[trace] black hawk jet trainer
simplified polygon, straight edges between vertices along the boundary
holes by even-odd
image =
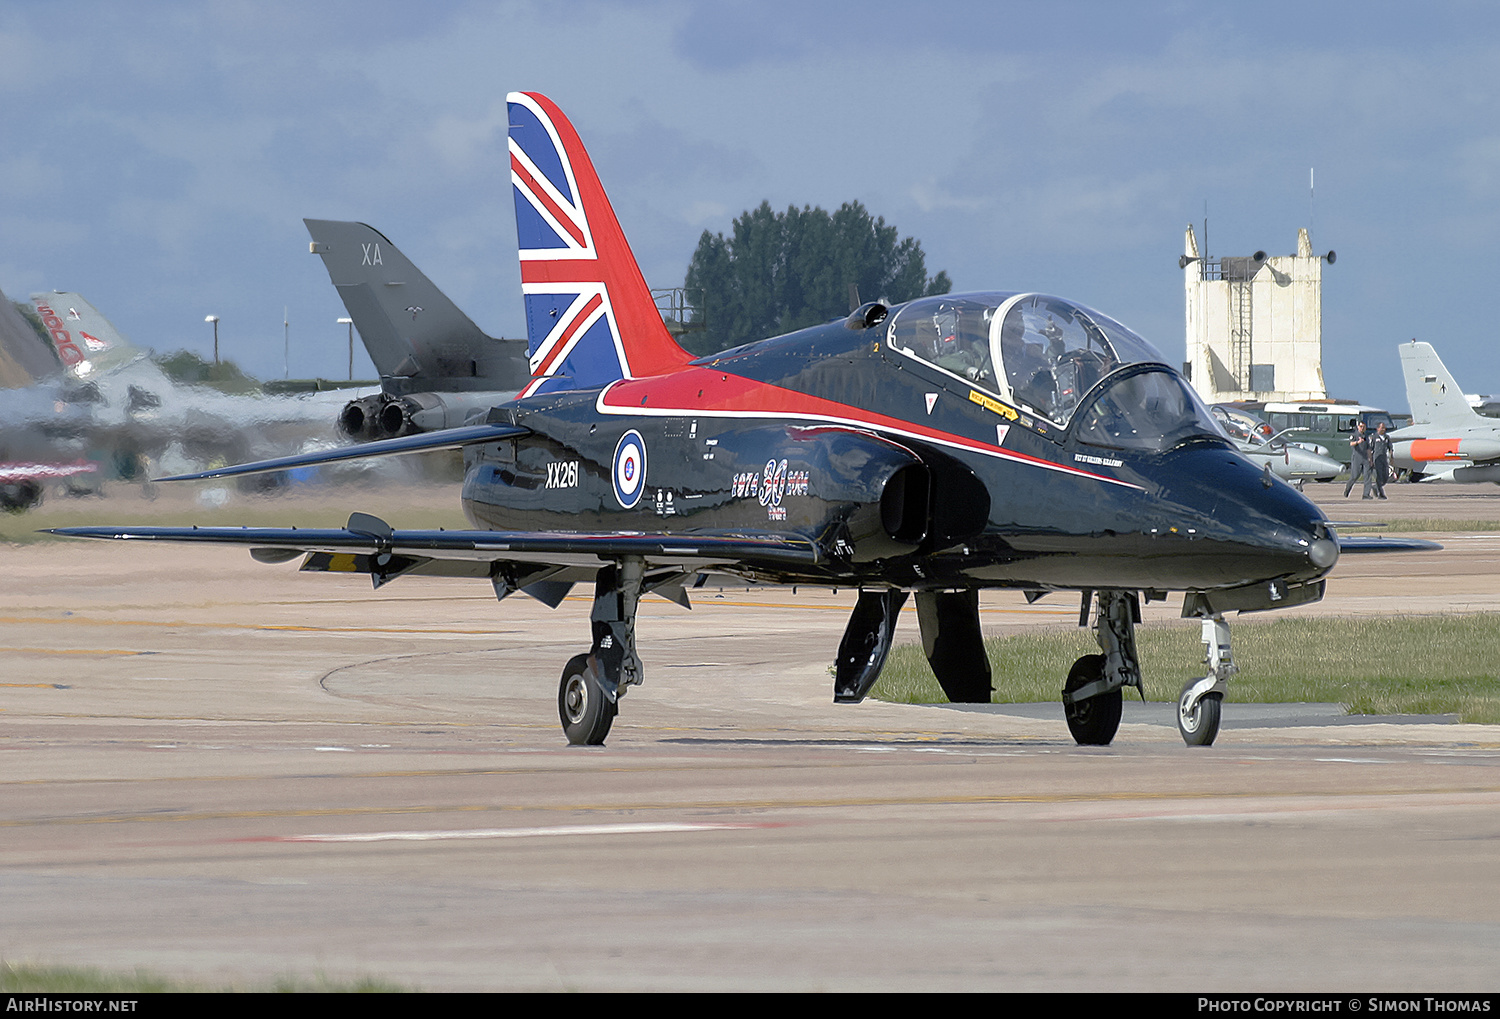
[[[563,112],[539,93],[509,95],[510,160],[532,375],[517,397],[462,427],[183,476],[180,481],[439,448],[464,448],[463,506],[473,531],[395,530],[378,518],[355,512],[344,529],[76,527],[57,530],[71,536],[239,544],[267,564],[303,557],[301,570],[369,572],[376,587],[405,574],[488,579],[499,599],[521,590],[555,607],[575,582],[594,583],[591,645],[566,663],[558,692],[561,723],[571,744],[602,744],[625,692],[644,678],[634,628],[638,598],[654,592],[687,606],[687,590],[713,573],[760,583],[858,588],[859,597],[836,655],[834,699],[862,701],[882,669],[902,603],[914,593],[924,650],[944,691],[954,702],[989,702],[993,689],[977,611],[980,589],[1079,593],[1102,652],[1077,659],[1061,693],[1068,726],[1079,744],[1109,744],[1120,722],[1124,687],[1142,687],[1134,634],[1142,603],[1184,591],[1183,616],[1201,619],[1208,671],[1181,689],[1178,726],[1189,745],[1213,742],[1232,661],[1225,612],[1283,608],[1319,600],[1342,543],[1316,505],[1239,454],[1192,390],[1152,346],[1120,323],[1071,301],[1034,293],[983,292],[859,306],[846,318],[698,359],[681,349],[665,327],[587,154]]]

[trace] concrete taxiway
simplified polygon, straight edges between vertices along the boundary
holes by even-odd
[[[560,665],[586,642],[588,601],[572,598],[555,612],[521,597],[497,606],[487,586],[406,578],[372,593],[367,580],[255,565],[244,552],[106,543],[0,546],[6,580],[0,632],[0,958],[128,970],[139,967],[208,983],[248,984],[283,974],[380,977],[429,989],[1493,990],[1500,956],[1500,728],[1432,719],[1349,720],[1328,707],[1230,706],[1216,747],[1186,749],[1158,705],[1132,705],[1113,747],[1076,748],[1056,707],[833,706],[828,672],[853,592],[701,590],[690,613],[657,598],[643,602],[639,635],[648,681],[627,698],[605,749],[563,747],[555,714]],[[1314,615],[1500,610],[1500,533],[1442,536],[1446,551],[1344,558]],[[1456,488],[1394,487],[1390,503],[1336,505],[1343,486],[1308,486],[1333,517],[1500,518],[1500,497]],[[1075,624],[1077,601],[985,594],[986,632]],[[1176,603],[1149,606],[1154,618],[1175,618]]]

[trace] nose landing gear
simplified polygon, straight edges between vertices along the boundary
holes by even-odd
[[[1205,646],[1205,662],[1208,666],[1208,675],[1202,678],[1190,680],[1183,687],[1179,697],[1177,719],[1179,731],[1188,746],[1209,746],[1214,742],[1219,728],[1222,702],[1229,677],[1239,671],[1233,661],[1228,623],[1219,612],[1202,616],[1202,641]]]

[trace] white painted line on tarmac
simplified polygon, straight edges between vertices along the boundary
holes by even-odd
[[[233,841],[259,841],[301,843],[358,843],[400,841],[431,841],[550,837],[577,837],[606,835],[675,833],[772,827],[780,825],[722,823],[625,823],[613,824],[462,830],[402,831],[264,837]]]

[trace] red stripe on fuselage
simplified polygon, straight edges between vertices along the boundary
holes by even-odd
[[[894,433],[1078,476],[1133,488],[1137,485],[915,423],[705,367],[690,366],[673,374],[643,379],[623,380],[602,390],[596,406],[604,414],[688,415],[811,419]]]

